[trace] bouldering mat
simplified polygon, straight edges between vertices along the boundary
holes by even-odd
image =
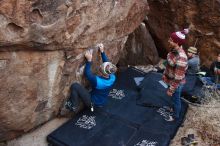
[[[146,77],[149,74],[156,77],[156,80],[151,80],[155,78],[150,77],[148,83],[149,84],[153,84],[159,81],[159,76],[153,72],[147,74],[132,67],[131,67],[126,70],[117,76],[117,80],[111,91],[109,95],[108,103],[105,107],[99,108],[95,108],[94,112],[87,110],[82,111],[76,116],[65,123],[50,134],[47,137],[48,142],[52,145],[57,146],[104,146],[117,146],[144,145],[150,144],[153,146],[168,146],[171,140],[180,126],[184,119],[185,114],[187,110],[187,105],[183,103],[181,114],[181,118],[177,121],[173,122],[166,121],[166,116],[173,113],[166,111],[167,104],[161,105],[161,107],[147,107],[141,106],[136,102],[140,98],[140,94],[143,88],[149,91],[148,87],[142,82],[147,82]],[[135,78],[141,78],[145,77],[143,81],[141,81],[140,87],[135,83]],[[154,99],[160,94],[151,94],[150,96]],[[155,87],[150,90],[155,90],[160,87],[159,86],[151,85]],[[142,94],[147,94],[143,97],[149,96],[147,92],[142,92]],[[157,98],[162,100],[163,101],[161,98]]]

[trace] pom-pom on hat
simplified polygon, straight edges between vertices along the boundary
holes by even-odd
[[[102,73],[106,75],[108,75],[116,72],[117,71],[117,67],[113,64],[110,62],[104,62],[100,67]]]
[[[185,37],[185,35],[189,33],[189,29],[184,29],[183,31],[179,31],[171,33],[170,37],[173,41],[174,42],[180,45],[184,44],[185,42],[186,35]]]

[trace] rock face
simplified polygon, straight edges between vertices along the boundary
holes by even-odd
[[[134,32],[129,35],[127,42],[126,42],[124,51],[121,56],[118,64],[122,66],[127,65],[139,65],[154,64],[158,63],[159,59],[158,53],[154,41],[151,36],[144,23],[141,23],[141,24]]]
[[[0,131],[1,129],[0,135],[1,139],[6,139],[22,133],[44,122],[49,119],[56,114],[59,108],[59,95],[62,90],[59,84],[61,80],[62,69],[64,65],[63,52],[58,51],[48,52],[28,52],[21,51],[17,52],[0,52],[1,63],[0,76],[1,74],[0,97],[1,102],[0,105],[0,120],[1,118]]]
[[[199,50],[202,63],[203,64],[208,66],[215,58],[220,49],[220,1],[218,0],[205,1],[199,0],[192,1],[190,0],[166,1],[168,0],[160,0],[156,1],[149,1],[150,10],[148,15],[148,19],[146,22],[150,32],[160,53],[160,55],[165,57],[165,53],[164,48],[167,48],[167,41],[170,33],[176,30],[180,30],[189,26],[190,26],[191,30],[188,36],[188,42],[185,48],[189,46],[193,46],[195,44]]]
[[[0,3],[0,34],[1,50],[5,49],[5,45],[11,47],[6,49],[23,49],[52,50],[78,48],[84,48],[96,43],[106,41],[111,41],[115,39],[131,33],[136,26],[139,25],[147,11],[148,7],[146,0],[125,0],[127,1],[119,0],[99,0],[95,1],[91,0],[49,0],[35,0],[31,1],[21,0],[2,0]]]
[[[127,35],[135,30],[145,17],[149,8],[146,0],[99,0],[95,1],[89,0],[34,0],[30,1],[24,0],[1,0],[0,3],[0,93],[0,117],[1,121],[0,126],[0,141],[11,139],[24,133],[56,116],[63,101],[67,96],[71,83],[77,81],[86,84],[84,78],[82,78],[85,60],[83,55],[87,47],[92,47],[97,43],[103,42],[106,48],[106,52],[112,62],[117,63],[125,43],[127,39]],[[100,64],[100,58],[95,48],[93,58],[93,72],[97,69],[96,64]]]

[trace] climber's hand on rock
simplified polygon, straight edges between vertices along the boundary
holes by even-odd
[[[104,50],[104,45],[101,43],[96,46],[99,48],[100,52],[102,52],[103,54]]]
[[[91,50],[87,50],[85,53],[85,57],[87,60],[87,61],[91,62],[92,60],[92,53],[94,52],[90,49]]]

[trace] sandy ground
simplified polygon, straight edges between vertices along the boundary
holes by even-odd
[[[50,121],[45,124],[37,129],[16,139],[9,141],[4,145],[7,146],[47,146],[48,144],[46,140],[46,136],[69,119],[65,118],[57,118],[55,119]],[[3,146],[3,144],[1,145]]]
[[[184,126],[180,128],[179,129],[174,139],[171,143],[171,146],[177,146],[181,144],[181,137],[185,136],[186,138],[188,134],[194,134],[195,136],[195,138],[198,142],[197,146],[220,146],[220,109],[218,105],[218,108],[197,107],[189,105],[188,113],[187,113],[185,122],[183,124]],[[217,105],[217,103],[213,103],[212,105]]]
[[[190,134],[194,134],[195,136],[195,138],[198,142],[197,146],[208,146],[201,138],[199,134],[198,134],[196,129],[194,128],[193,127],[191,120],[192,119],[192,115],[193,111],[191,107],[189,105],[188,111],[186,115],[186,118],[184,122],[180,128],[179,129],[176,135],[172,141],[171,140],[170,146],[181,146],[181,138],[183,137],[187,137],[189,133]]]

